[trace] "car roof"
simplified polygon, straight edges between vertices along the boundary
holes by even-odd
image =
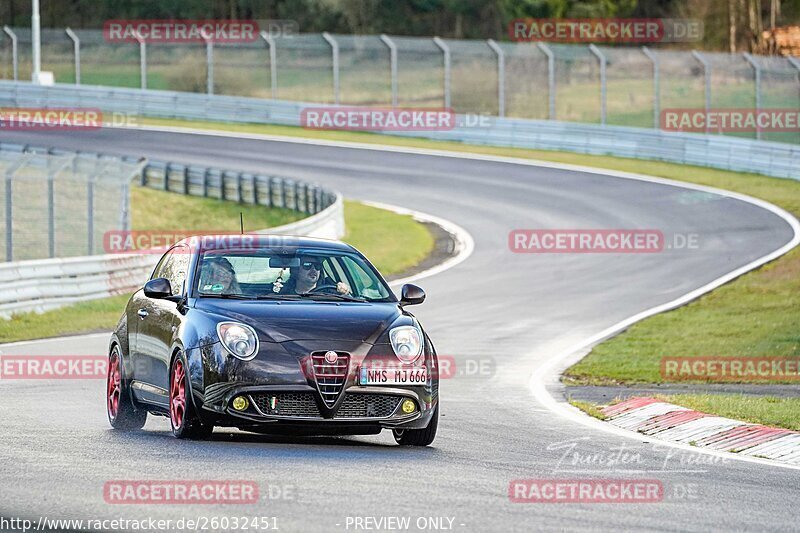
[[[269,234],[261,233],[248,233],[243,235],[237,234],[210,234],[196,235],[182,239],[175,245],[186,244],[190,245],[198,242],[210,244],[207,248],[216,250],[228,248],[232,250],[256,246],[266,248],[277,248],[289,251],[305,248],[314,248],[334,251],[357,252],[355,248],[348,244],[338,240],[326,239],[303,236]]]

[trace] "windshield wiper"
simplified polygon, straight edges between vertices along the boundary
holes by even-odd
[[[205,298],[233,299],[244,300],[250,300],[254,298],[240,294],[206,294],[200,293],[200,297]]]
[[[324,293],[302,293],[297,295],[298,297],[311,299],[320,298],[333,298],[342,300],[346,301],[357,302],[366,302],[367,300],[363,298],[360,298],[342,294]]]
[[[275,300],[294,300],[298,299],[298,295],[280,294],[263,294],[254,297],[255,299],[262,300],[274,299]]]

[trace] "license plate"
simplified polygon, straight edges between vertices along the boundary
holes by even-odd
[[[427,381],[427,372],[426,368],[396,368],[390,369],[384,368],[380,369],[362,368],[360,375],[360,385],[424,385]]]

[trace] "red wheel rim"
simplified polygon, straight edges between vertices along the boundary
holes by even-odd
[[[182,361],[176,359],[173,369],[173,374],[170,389],[170,411],[172,424],[174,428],[181,428],[185,411],[185,370]]]
[[[116,350],[112,353],[109,362],[107,381],[107,407],[109,415],[113,421],[117,417],[121,392],[121,385],[120,362],[119,356]]]

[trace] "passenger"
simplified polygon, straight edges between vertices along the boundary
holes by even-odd
[[[223,257],[212,256],[204,260],[200,278],[200,291],[207,294],[241,294],[241,290],[234,270],[229,260]]]
[[[351,291],[350,287],[344,282],[335,283],[326,277],[322,271],[322,260],[318,257],[308,256],[304,256],[300,258],[300,263],[299,267],[290,267],[290,277],[285,283],[279,280],[273,284],[273,292],[281,294],[305,294],[312,291],[322,293],[336,293],[345,295],[349,295]]]

